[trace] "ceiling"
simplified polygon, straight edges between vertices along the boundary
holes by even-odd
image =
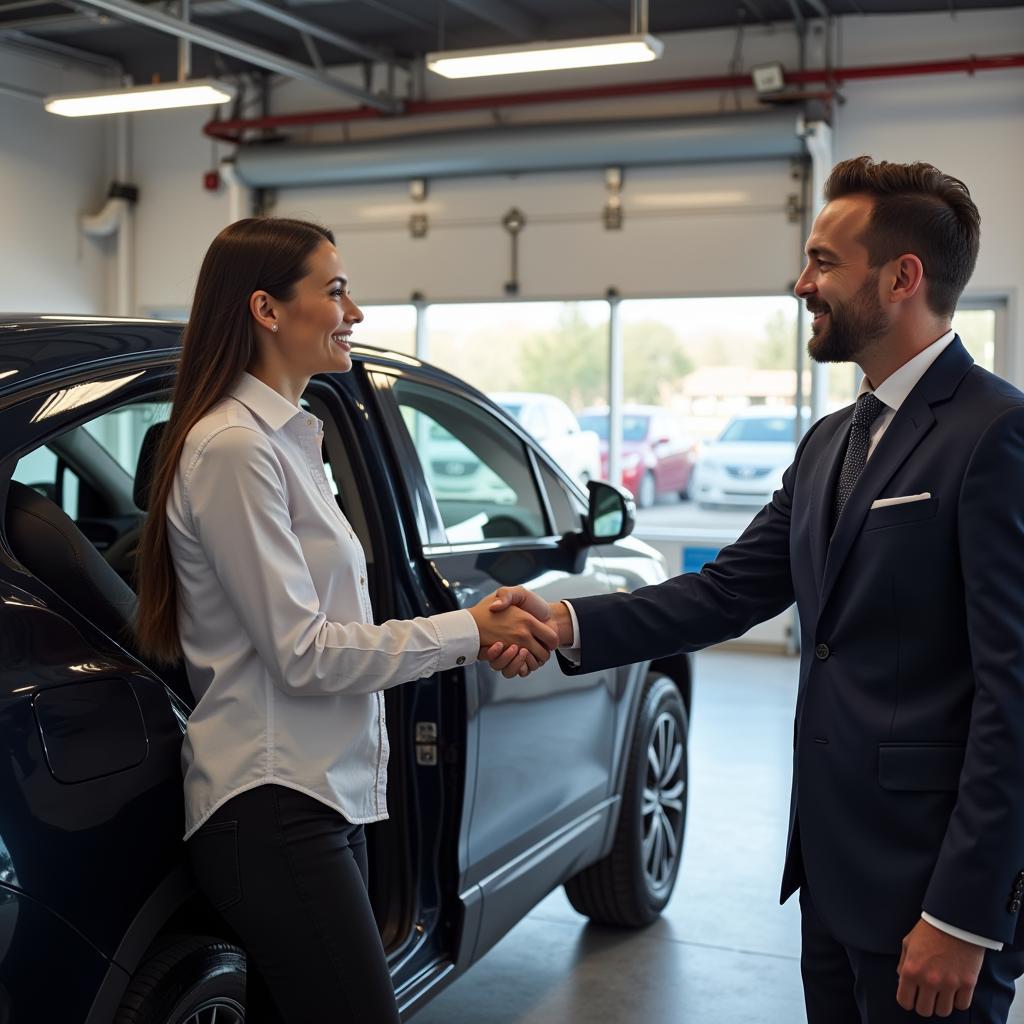
[[[630,0],[441,0],[191,0],[191,23],[312,69],[316,61],[327,67],[365,60],[372,54],[409,62],[431,50],[464,48],[627,32],[630,28]],[[105,11],[89,0],[0,0],[0,42],[61,52],[81,58],[113,59],[138,81],[148,81],[155,75],[170,81],[177,76],[177,39],[163,32],[134,22],[110,7],[128,7],[176,17],[177,4],[134,0],[108,0]],[[828,16],[1024,7],[1014,0],[670,0],[649,0],[649,28],[654,34],[756,24],[791,23]],[[192,75],[230,74],[255,67],[251,62],[196,45],[192,51]],[[301,18],[315,38],[268,16],[266,8]]]

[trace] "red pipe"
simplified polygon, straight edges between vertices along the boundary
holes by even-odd
[[[445,100],[409,101],[404,104],[403,115],[409,116],[466,111],[499,107],[568,102],[694,91],[730,91],[753,88],[751,75],[711,76],[529,93],[494,94]],[[1024,53],[999,56],[912,63],[786,72],[787,84],[823,83],[834,86],[845,81],[892,77],[976,72],[1024,67]],[[258,118],[208,122],[204,127],[204,133],[213,138],[240,144],[243,131],[351,121],[391,116],[369,106],[286,114]]]

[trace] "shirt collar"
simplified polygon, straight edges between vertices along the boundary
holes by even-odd
[[[244,405],[255,415],[261,419],[272,432],[277,432],[294,417],[303,411],[278,392],[248,372],[243,372],[238,382],[229,395]]]
[[[951,329],[893,373],[874,390],[875,396],[889,408],[897,411],[920,380],[938,357],[955,338],[955,331]],[[872,391],[866,377],[862,379],[858,396]]]

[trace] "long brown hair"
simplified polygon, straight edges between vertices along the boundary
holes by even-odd
[[[191,312],[183,336],[182,353],[174,387],[171,413],[159,446],[148,502],[149,512],[142,533],[137,555],[138,607],[135,626],[137,646],[144,656],[158,662],[173,663],[182,656],[178,625],[178,588],[168,540],[166,509],[186,437],[194,425],[231,391],[256,354],[256,334],[248,300],[254,291],[263,290],[282,302],[293,297],[296,283],[308,273],[307,259],[326,240],[335,243],[330,230],[304,221],[282,218],[248,218],[233,223],[220,232],[209,247],[199,273]]]
[[[883,161],[875,162],[867,155],[837,163],[823,189],[828,202],[843,196],[861,194],[874,198],[872,213],[861,240],[868,250],[870,266],[879,266],[907,252],[917,255],[925,269],[927,305],[935,315],[950,317],[976,265],[980,239],[980,215],[966,185],[960,180],[925,162],[906,164]]]

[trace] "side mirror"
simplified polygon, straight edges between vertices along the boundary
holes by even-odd
[[[630,535],[635,525],[636,508],[634,499],[629,491],[606,482],[590,480],[587,484],[589,495],[589,503],[584,532],[588,543],[608,543]]]
[[[629,491],[606,482],[590,480],[586,484],[589,494],[588,511],[584,520],[582,530],[566,533],[561,539],[559,545],[559,568],[574,574],[582,572],[586,564],[588,548],[596,544],[609,543],[627,536],[632,532],[635,524],[635,502]]]

